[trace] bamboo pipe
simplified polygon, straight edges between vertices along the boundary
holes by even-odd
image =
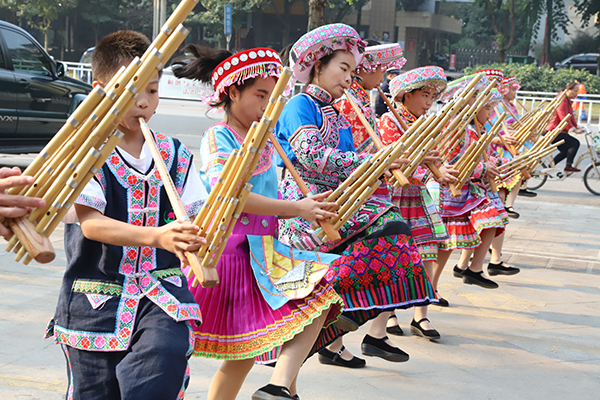
[[[405,121],[400,116],[395,108],[391,103],[383,91],[378,87],[378,91],[380,95],[394,116],[402,126],[403,132],[407,132],[409,128]],[[434,163],[426,163],[426,165],[430,170],[433,174],[437,181],[439,179],[442,177],[440,170]]]
[[[363,125],[372,140],[377,148],[377,149],[381,149],[385,146],[379,138],[377,134],[373,129],[361,110],[347,90],[346,89],[345,93],[347,100]],[[397,169],[392,169],[390,171],[398,183],[404,187],[411,186],[407,178],[402,172]]]
[[[189,221],[189,217],[179,195],[176,187],[173,181],[156,144],[154,137],[144,118],[138,118],[145,141],[151,152],[154,162],[159,173],[165,190],[177,219],[185,221]],[[204,265],[201,265],[197,254],[186,252],[186,257],[190,266],[194,272],[202,287],[213,287],[219,284],[219,280],[218,275],[215,268],[208,268]]]
[[[281,146],[276,138],[271,134],[271,141],[274,147],[286,166],[286,168],[290,173],[299,187],[304,196],[308,196],[312,195],[311,191],[302,179],[287,156],[284,149]],[[331,241],[336,242],[340,241],[341,237],[338,232],[334,229],[329,220],[324,219],[317,221],[320,226]]]

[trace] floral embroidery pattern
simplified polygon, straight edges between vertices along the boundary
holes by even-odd
[[[371,138],[359,117],[354,110],[346,98],[342,98],[333,104],[347,120],[350,124],[352,131],[353,139],[357,153],[373,153],[377,150]],[[377,132],[377,124],[376,117],[370,106],[370,96],[357,82],[353,82],[348,92],[355,102],[360,108],[363,114],[375,132]]]
[[[76,282],[73,287],[82,292],[121,296],[117,310],[115,331],[107,333],[87,332],[67,329],[52,323],[48,330],[48,334],[54,334],[56,342],[80,349],[99,351],[110,351],[125,350],[129,347],[140,297],[146,296],[175,320],[201,320],[201,313],[198,304],[182,304],[164,288],[154,273],[163,276],[176,276],[175,268],[165,270],[153,271],[156,267],[156,249],[149,247],[123,247],[123,253],[118,272],[126,277],[122,285],[81,280]],[[155,227],[159,226],[160,194],[162,180],[155,165],[145,176],[128,167],[116,149],[109,157],[105,165],[120,185],[127,190],[128,224]],[[171,170],[174,162],[179,162],[180,157],[184,165],[189,165],[191,158],[186,156],[185,151],[175,156],[175,147],[172,139],[160,134],[155,134],[157,144],[167,168]],[[179,185],[183,185],[186,179],[175,179]],[[177,173],[183,176],[187,171],[177,169]]]
[[[406,72],[392,79],[389,87],[392,99],[395,99],[397,95],[414,90],[430,87],[436,90],[437,94],[434,98],[435,101],[447,87],[447,80],[442,68],[435,66],[427,66],[414,69]]]

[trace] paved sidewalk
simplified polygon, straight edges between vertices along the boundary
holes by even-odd
[[[517,276],[497,278],[502,287],[493,291],[464,285],[449,272],[458,255],[453,256],[441,279],[440,292],[451,304],[450,308],[431,307],[430,318],[443,337],[437,344],[411,336],[408,327],[412,317],[412,311],[401,311],[397,313],[407,336],[391,339],[411,355],[410,361],[396,365],[379,359],[367,358],[368,367],[362,370],[351,370],[320,365],[314,357],[307,362],[300,375],[299,389],[302,400],[415,399],[598,399],[600,391],[600,199],[586,192],[580,178],[574,177],[562,182],[547,183],[533,200],[519,197],[515,207],[522,215],[508,227],[504,259],[522,268]],[[65,261],[62,245],[62,231],[58,230],[52,238],[59,255],[52,264],[23,266],[12,261],[12,255],[0,251],[0,399],[63,399],[66,386],[65,362],[59,347],[42,338],[46,322],[53,314]],[[220,363],[195,357],[191,362],[192,379],[187,399],[205,399],[210,380]],[[253,391],[267,382],[273,370],[258,365],[249,375],[238,399],[249,399]],[[360,343],[366,331],[364,327],[347,337],[346,346],[360,356]]]

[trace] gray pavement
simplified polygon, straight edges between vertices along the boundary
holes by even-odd
[[[303,399],[391,399],[410,398],[461,399],[597,399],[600,392],[600,210],[599,199],[586,192],[578,176],[547,184],[534,199],[519,198],[515,207],[522,214],[519,220],[511,220],[504,250],[505,260],[522,268],[517,276],[497,278],[502,287],[494,291],[464,285],[447,270],[442,275],[439,291],[452,305],[448,308],[431,307],[430,318],[443,337],[437,344],[410,335],[407,329],[413,314],[410,310],[397,313],[407,336],[391,338],[395,343],[410,354],[411,360],[400,365],[368,357],[366,369],[351,370],[321,365],[314,357],[307,362],[300,375],[299,390]],[[65,261],[60,229],[51,237],[59,255],[52,264],[25,266],[15,263],[10,254],[0,253],[0,399],[61,399],[66,386],[65,364],[60,348],[42,337],[46,322],[52,317]],[[210,380],[219,365],[217,361],[193,357],[191,361],[192,379],[187,399],[205,399]],[[249,399],[254,390],[268,382],[272,369],[256,366],[247,379],[238,398]],[[366,331],[365,327],[347,336],[346,346],[360,356],[360,343]],[[453,255],[448,267],[453,265],[458,255]]]
[[[321,365],[315,357],[306,362],[299,379],[299,391],[303,400],[414,399],[600,399],[600,197],[592,196],[584,187],[580,173],[563,181],[546,183],[535,199],[519,197],[515,207],[522,215],[508,226],[503,259],[523,269],[517,276],[498,278],[500,289],[490,290],[464,285],[449,272],[459,256],[454,254],[442,276],[439,291],[452,305],[448,308],[432,307],[429,317],[443,336],[437,344],[411,336],[408,327],[412,317],[412,311],[398,311],[398,318],[407,335],[391,339],[411,356],[410,361],[400,364],[389,363],[381,359],[367,358],[367,369],[351,370]],[[52,317],[66,261],[62,238],[63,231],[60,226],[51,238],[57,251],[57,259],[49,264],[24,266],[13,261],[12,255],[0,250],[0,399],[63,399],[67,382],[64,358],[59,347],[42,338],[47,321]],[[161,106],[151,122],[153,128],[178,137],[197,154],[200,133],[215,121],[205,117],[205,107],[195,101],[185,104],[161,101]],[[191,361],[192,380],[186,396],[190,399],[205,399],[210,381],[220,362],[194,357]],[[268,382],[272,369],[257,365],[247,378],[238,398],[248,400],[254,391]],[[360,357],[360,343],[368,328],[364,327],[346,337],[346,346]],[[33,156],[0,156],[0,164],[26,166]]]

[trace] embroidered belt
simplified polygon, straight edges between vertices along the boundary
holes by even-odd
[[[116,296],[121,296],[122,292],[122,284],[118,284],[98,281],[78,279],[73,282],[72,291],[75,292],[87,294],[98,294]],[[185,276],[179,267],[161,270],[151,271],[150,273],[157,279],[163,279],[174,276]]]

